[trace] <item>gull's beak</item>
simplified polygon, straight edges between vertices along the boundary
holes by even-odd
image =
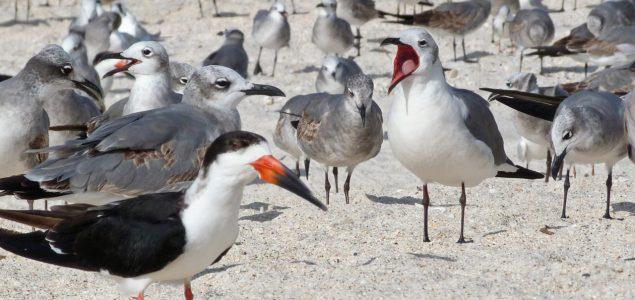
[[[392,80],[388,88],[388,95],[396,85],[416,71],[419,66],[419,55],[411,46],[401,42],[399,38],[386,38],[381,42],[381,46],[390,45],[398,45],[397,53],[394,60]]]
[[[565,148],[561,154],[555,156],[551,168],[551,175],[554,180],[557,176],[561,167],[564,162],[564,159],[567,153],[567,149]]]
[[[315,6],[317,7],[324,7],[326,6],[322,3],[320,3]]]
[[[111,59],[128,59],[123,56],[122,56],[121,52],[101,52],[96,55],[93,61],[93,65],[95,65],[104,60]]]
[[[366,109],[366,107],[363,103],[360,108],[359,106],[358,109],[360,116],[361,117],[363,126],[365,127]]]
[[[276,96],[280,96],[282,97],[286,96],[285,93],[276,87],[268,85],[255,84],[251,84],[251,88],[242,90],[247,96],[254,95]]]
[[[85,80],[78,81],[80,80],[71,80],[74,88],[76,88],[83,91],[93,98],[99,101],[103,100],[103,93],[100,87],[92,82],[89,81],[84,79]]]
[[[315,198],[310,190],[303,184],[295,173],[286,167],[277,159],[271,155],[266,155],[251,163],[251,164],[259,174],[261,179],[266,182],[279,186],[303,198],[314,205],[325,211],[328,210],[326,206],[316,198]]]
[[[216,34],[219,36],[221,36],[225,35],[225,32],[224,31],[220,31]]]
[[[402,45],[405,44],[401,42],[399,38],[385,38],[380,44],[380,46],[391,45]]]
[[[115,65],[115,69],[112,70],[106,73],[102,78],[105,78],[121,72],[124,72],[134,65],[142,62],[136,59],[124,57],[122,53],[108,52],[102,52],[97,55],[94,60],[93,64],[95,65],[104,60],[113,59],[120,59]]]

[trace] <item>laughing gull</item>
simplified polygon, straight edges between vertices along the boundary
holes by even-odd
[[[490,13],[491,7],[490,0],[468,0],[470,1],[447,3],[443,3],[435,8],[416,15],[404,16],[398,16],[401,20],[396,23],[415,25],[421,25],[432,30],[436,30],[443,34],[451,35],[453,39],[454,60],[457,61],[456,50],[456,38],[460,36],[463,53],[463,61],[470,62],[467,58],[465,50],[465,36],[475,31],[485,23]]]
[[[508,106],[540,118],[551,121],[550,137],[555,153],[550,175],[555,179],[565,159],[571,163],[582,163],[587,164],[604,163],[609,174],[606,181],[607,193],[606,207],[604,218],[610,219],[610,204],[613,166],[627,154],[627,146],[626,135],[624,131],[624,102],[618,97],[610,93],[589,91],[582,91],[572,95],[565,99],[533,94],[510,94],[506,91],[496,91],[496,95],[491,98],[499,101]],[[564,193],[562,213],[561,218],[566,218],[566,204],[570,185],[569,176],[569,169],[567,168],[564,183]]]
[[[524,51],[528,48],[538,47],[547,45],[553,40],[555,29],[553,22],[548,13],[540,9],[531,9],[529,10],[520,10],[515,16],[509,24],[509,33],[511,41],[520,48],[519,72],[522,71],[523,55]],[[543,74],[543,59],[541,55],[540,60],[540,74]]]
[[[249,59],[243,45],[244,41],[244,36],[243,32],[235,28],[231,28],[218,33],[219,37],[224,35],[225,39],[222,46],[207,57],[202,64],[203,66],[214,65],[221,65],[232,69],[238,73],[244,78],[248,78],[248,67]]]
[[[116,281],[121,295],[143,299],[145,287],[155,282],[184,282],[185,299],[193,300],[190,279],[221,259],[236,242],[239,230],[238,219],[244,187],[257,178],[290,191],[323,210],[328,210],[295,175],[277,159],[273,157],[265,139],[253,133],[238,131],[222,135],[208,147],[203,158],[202,167],[191,186],[182,192],[148,194],[102,206],[70,205],[58,207],[54,212],[38,211],[0,210],[0,217],[37,227],[44,230],[27,233],[22,233],[0,228],[0,247],[17,255],[49,264],[105,274]]]
[[[354,44],[357,50],[357,56],[361,56],[361,43],[362,37],[360,31],[360,27],[369,21],[380,16],[383,16],[385,13],[376,9],[374,0],[337,0],[337,8],[336,12],[339,17],[347,21],[350,25],[355,27],[356,31],[355,39],[358,41]]]
[[[354,39],[350,24],[346,20],[339,18],[336,14],[336,10],[337,2],[334,0],[322,0],[322,2],[317,5],[318,11],[318,16],[314,24],[312,33],[311,42],[326,54],[344,55],[347,51],[353,47]]]
[[[561,84],[562,88],[571,93],[577,92],[583,90],[592,90],[605,91],[617,94],[628,94],[632,89],[632,84],[635,80],[635,60],[633,63],[609,68],[593,73],[588,77],[581,81],[563,84]]]
[[[584,69],[585,77],[587,76],[588,68],[588,56],[586,53],[580,52],[581,44],[595,37],[589,30],[586,23],[584,23],[572,29],[568,35],[554,42],[552,45],[548,46],[536,47],[537,51],[527,54],[527,56],[532,56],[537,55],[542,58],[546,56],[555,57],[566,55],[577,61],[584,63]]]
[[[297,129],[297,143],[303,154],[324,166],[325,176],[326,204],[329,204],[330,184],[328,178],[329,167],[346,167],[348,174],[344,186],[345,201],[348,205],[351,175],[356,166],[376,156],[379,152],[383,141],[382,117],[381,108],[372,100],[374,86],[372,80],[364,74],[358,73],[348,78],[344,94],[334,95],[318,101],[313,100],[309,102],[302,112],[300,120],[292,123]],[[336,192],[337,192],[337,174],[335,170]]]
[[[587,18],[587,27],[593,35],[597,36],[615,27],[628,26],[635,25],[635,2],[633,3],[626,1],[605,1],[592,9]]]
[[[389,139],[393,153],[399,162],[423,182],[424,232],[424,241],[428,242],[427,217],[430,200],[427,187],[429,183],[438,183],[449,186],[461,187],[461,229],[458,243],[465,243],[463,232],[466,201],[465,187],[475,186],[487,178],[499,177],[535,179],[544,178],[541,174],[513,164],[506,154],[502,137],[487,102],[480,96],[470,91],[452,87],[446,82],[439,56],[439,49],[433,38],[425,29],[415,28],[402,31],[397,37],[386,38],[381,45],[392,44],[397,45],[398,49],[395,59],[392,80],[388,88],[389,93],[394,90],[394,97],[388,117],[387,127]]]
[[[0,83],[0,125],[3,129],[1,134],[2,138],[0,145],[0,161],[3,167],[0,176],[4,177],[23,173],[46,159],[46,153],[24,153],[28,150],[47,147],[49,143],[48,129],[49,125],[49,117],[43,107],[44,103],[52,99],[54,94],[59,90],[74,89],[80,89],[97,99],[101,97],[100,91],[98,87],[74,73],[71,60],[67,53],[60,47],[56,45],[48,45],[30,59],[22,70],[12,78]]]
[[[38,153],[51,153],[51,158],[27,173],[23,190],[12,191],[0,182],[0,189],[8,193],[28,193],[33,181],[46,190],[58,192],[73,192],[78,194],[65,196],[63,200],[70,202],[102,203],[151,192],[180,190],[194,179],[200,167],[205,148],[220,134],[241,129],[240,116],[235,106],[247,95],[285,96],[283,92],[275,87],[250,83],[231,69],[219,65],[199,68],[191,77],[184,92],[183,102],[165,107],[136,113],[105,122],[85,138],[67,142],[65,145],[39,150]]]
[[[160,36],[160,32],[153,34],[149,33],[138,21],[132,12],[120,2],[115,3],[111,10],[117,13],[121,16],[121,23],[117,30],[120,32],[128,34],[133,37],[137,41],[155,41],[159,40]]]
[[[317,93],[343,94],[345,90],[345,85],[348,79],[355,74],[363,73],[360,67],[351,59],[344,58],[333,56],[327,56],[324,61],[316,79],[315,85]]]
[[[252,35],[254,39],[259,46],[259,52],[254,71],[254,75],[262,74],[262,68],[260,64],[260,60],[263,48],[272,49],[275,51],[273,66],[271,76],[275,76],[275,70],[279,49],[284,47],[289,46],[290,36],[290,26],[287,17],[287,13],[284,4],[280,2],[275,2],[268,11],[266,10],[259,10],[253,20]]]
[[[191,76],[195,71],[196,69],[190,65],[186,63],[181,62],[171,61],[169,65],[170,70],[171,84],[171,89],[177,93],[182,94]]]

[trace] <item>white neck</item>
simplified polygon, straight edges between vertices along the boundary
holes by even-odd
[[[133,113],[168,106],[166,105],[174,104],[177,100],[175,93],[173,92],[171,88],[169,75],[161,73],[160,74],[146,75],[136,75],[135,81],[131,91],[129,99],[124,108],[124,115]]]
[[[446,82],[440,62],[436,62],[425,70],[418,70],[400,82],[401,92],[403,93],[392,105],[405,106],[406,114],[413,110],[416,111],[423,109],[427,109],[425,103],[430,101],[437,102],[445,101],[451,98],[450,86]],[[400,92],[397,88],[394,92]]]

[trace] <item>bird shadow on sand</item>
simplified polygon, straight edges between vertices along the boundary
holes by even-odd
[[[584,73],[584,66],[570,66],[566,67],[544,67],[543,70],[543,74],[549,74],[563,72]],[[591,73],[598,69],[597,67],[588,66],[588,73]]]
[[[229,269],[243,264],[230,264],[225,266],[213,268],[208,268],[205,270],[195,275],[192,279],[193,280],[206,275],[211,274],[223,272]]]
[[[617,203],[614,203],[611,205],[613,209],[613,211],[618,212],[627,212],[631,214],[629,215],[635,215],[635,203],[631,202],[621,202]]]
[[[253,202],[248,204],[240,206],[240,209],[251,209],[256,211],[260,211],[262,209],[267,210],[271,209],[272,210],[282,210],[287,209],[290,207],[282,206],[277,206],[262,202]]]
[[[264,212],[251,215],[247,216],[243,216],[238,219],[243,220],[263,223],[264,222],[272,221],[274,219],[278,217],[282,214],[281,210],[288,209],[288,207],[271,205],[267,203],[261,202],[254,202],[249,204],[240,206],[241,209],[251,209],[257,211],[264,211]]]
[[[310,73],[317,72],[321,69],[317,67],[310,65],[312,66],[308,66],[302,69],[293,71],[294,74],[305,73]]]
[[[421,204],[422,200],[421,198],[417,198],[409,196],[398,198],[387,196],[377,196],[366,194],[366,196],[370,201],[381,204],[395,205],[393,204],[402,205],[410,205]],[[445,207],[458,206],[458,200],[456,204],[444,204],[430,205],[430,207]]]
[[[448,262],[456,262],[456,259],[451,257],[441,256],[432,254],[414,253],[407,253],[417,258],[424,259],[429,259],[440,260]]]
[[[485,51],[475,51],[468,54],[464,57],[458,57],[459,61],[467,60],[471,63],[477,63],[479,59],[485,57],[495,55],[491,52]]]
[[[44,20],[39,19],[35,19],[35,20],[24,21],[16,20],[11,20],[3,22],[0,23],[0,27],[7,27],[17,25],[40,26],[38,25],[43,24],[47,26],[50,26],[48,22]]]
[[[222,12],[217,15],[215,15],[212,17],[219,18],[223,18],[240,17],[245,17],[250,15],[246,13],[242,13],[228,12]]]

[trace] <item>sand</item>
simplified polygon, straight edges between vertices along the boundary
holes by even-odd
[[[345,205],[343,194],[332,195],[329,211],[324,213],[277,187],[254,184],[246,188],[240,220],[240,234],[235,246],[222,261],[197,276],[192,285],[197,298],[491,298],[635,298],[635,209],[634,190],[635,167],[625,159],[615,167],[611,210],[615,220],[603,220],[606,170],[598,164],[596,176],[591,176],[589,166],[579,166],[571,189],[567,220],[560,219],[562,182],[552,182],[491,179],[467,191],[466,236],[473,243],[457,244],[460,214],[459,189],[431,184],[430,243],[422,243],[422,213],[420,183],[395,160],[387,140],[379,155],[356,168],[351,187],[351,204]],[[222,42],[215,32],[234,26],[249,34],[256,9],[268,7],[268,2],[254,0],[218,1],[222,11],[236,13],[233,17],[199,18],[196,1],[162,1],[139,0],[127,2],[152,33],[160,30],[172,59],[198,64]],[[42,264],[1,251],[0,299],[121,299],[113,282],[100,275]],[[53,7],[34,5],[31,23],[13,24],[13,1],[3,0],[0,6],[0,73],[14,74],[45,44],[59,42],[77,8],[71,0],[51,0]],[[252,82],[277,85],[290,96],[314,91],[314,82],[322,55],[310,42],[310,32],[316,15],[313,9],[317,1],[296,1],[299,15],[291,15],[292,36],[291,47],[281,51],[276,77],[254,76]],[[517,70],[517,57],[507,50],[499,54],[490,41],[490,25],[486,25],[466,40],[470,57],[480,59],[478,65],[452,61],[451,38],[436,35],[445,67],[456,69],[448,79],[451,84],[476,91],[480,87],[503,87],[505,78]],[[392,99],[386,95],[395,49],[379,50],[378,39],[394,34],[403,26],[387,25],[375,20],[363,27],[363,56],[356,60],[375,81],[375,98],[386,116]],[[286,100],[250,97],[239,105],[244,128],[271,138],[280,108]],[[583,79],[582,66],[566,58],[545,60],[546,74],[537,78],[540,85]],[[578,1],[579,10],[571,11],[572,1],[567,1],[565,13],[551,13],[557,28],[556,39],[583,21],[594,1]],[[505,140],[508,155],[516,161],[517,135],[511,122],[512,111],[495,102],[492,107]],[[171,299],[183,297],[180,285],[153,284],[145,292],[149,299]],[[308,185],[323,199],[323,171],[315,164]],[[26,208],[26,203],[5,196],[0,204],[1,208]],[[252,68],[258,49],[249,36],[245,44]],[[123,97],[122,88],[130,87],[130,82],[119,80],[111,97]],[[538,72],[538,59],[527,58],[525,71]],[[262,54],[265,73],[271,70],[272,52]],[[394,1],[377,1],[380,9],[395,11]],[[2,220],[0,227],[30,230]],[[545,171],[543,161],[530,164],[535,170]],[[560,0],[546,1],[547,6],[559,8]],[[211,15],[209,2],[203,0],[207,14]],[[284,162],[291,167],[294,162],[286,158]],[[276,155],[283,157],[284,153],[274,149]]]

